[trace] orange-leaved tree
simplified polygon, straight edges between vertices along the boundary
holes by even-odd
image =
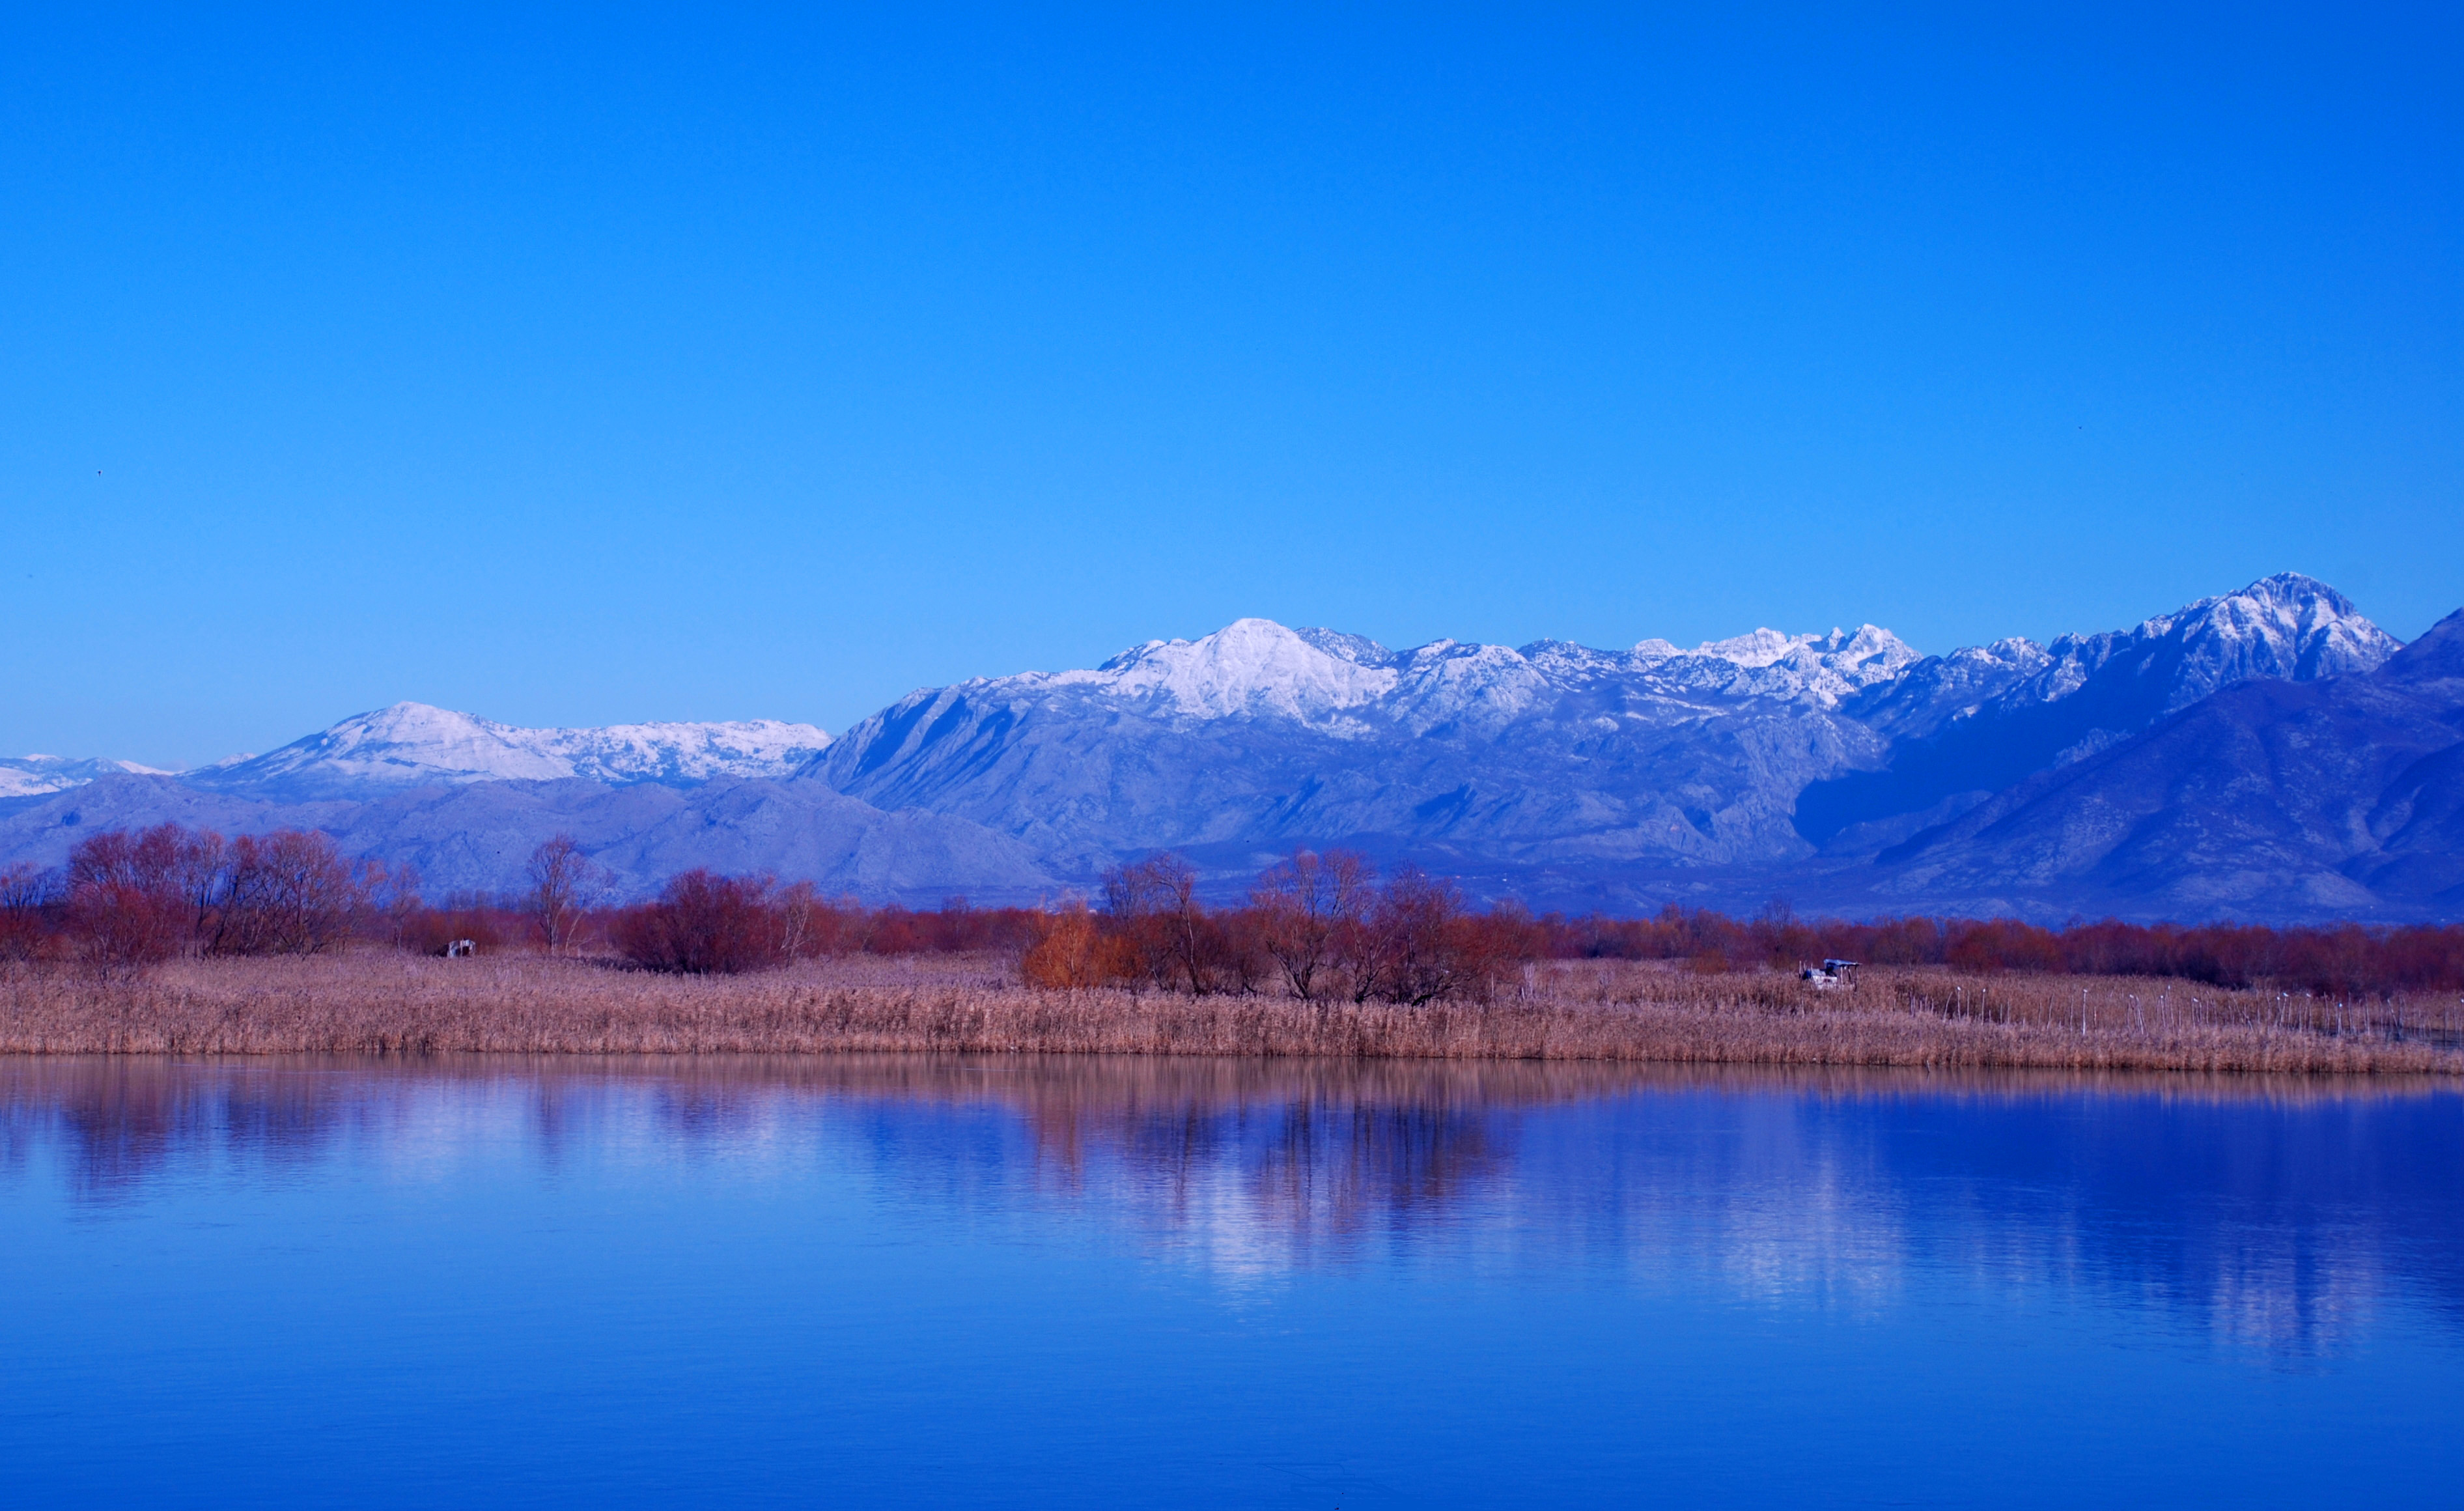
[[[1128,940],[1110,930],[1081,902],[1046,914],[1041,936],[1022,958],[1022,975],[1029,986],[1048,989],[1083,989],[1121,984],[1139,975],[1139,962]]]

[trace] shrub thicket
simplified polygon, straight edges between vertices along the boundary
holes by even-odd
[[[1299,851],[1262,873],[1236,905],[1208,905],[1194,867],[1169,852],[1114,869],[1102,878],[1100,907],[1073,900],[1043,908],[978,908],[956,897],[928,911],[820,898],[809,884],[696,870],[672,878],[653,901],[605,906],[606,878],[566,835],[540,847],[529,894],[421,900],[415,874],[340,857],[329,836],[297,830],[235,838],[169,824],[86,835],[61,869],[0,869],[0,961],[65,958],[128,966],[189,955],[302,954],[330,950],[353,935],[431,954],[466,941],[481,954],[521,948],[613,957],[649,970],[729,974],[808,957],[997,951],[1018,955],[1027,984],[1049,989],[1112,988],[1199,995],[1269,993],[1313,1003],[1485,1001],[1538,959],[1683,961],[1704,973],[1793,967],[1826,958],[1968,972],[2173,977],[2229,989],[2259,988],[2346,1000],[2409,992],[2464,990],[2464,925],[2391,927],[2137,924],[2106,920],[2047,927],[2001,918],[1803,919],[1777,903],[1749,919],[1672,905],[1648,918],[1534,916],[1510,901],[1475,909],[1452,881],[1403,866],[1383,877],[1358,853]]]

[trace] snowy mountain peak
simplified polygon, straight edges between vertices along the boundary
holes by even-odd
[[[2227,685],[2255,678],[2309,680],[2373,670],[2402,647],[2334,589],[2299,573],[2284,573],[2262,579],[2238,591],[2204,598],[2174,611],[2147,619],[2132,630],[2087,635],[2064,634],[2047,648],[2051,663],[2026,685],[2025,695],[2040,701],[2068,697],[2110,663],[2163,664],[2169,690],[2164,711],[2179,710]]]
[[[1768,666],[1783,657],[1799,645],[1809,643],[1817,637],[1811,635],[1791,636],[1768,628],[1759,628],[1749,633],[1716,641],[1704,641],[1695,654],[1749,668]]]
[[[191,781],[217,788],[275,788],[297,795],[351,791],[365,788],[459,784],[477,781],[589,778],[613,784],[648,782],[685,787],[722,777],[778,777],[787,775],[830,744],[828,735],[815,726],[776,721],[646,723],[589,728],[524,728],[407,700],[353,718],[265,755],[192,776]]]
[[[2148,621],[2142,630],[2181,638],[2186,644],[2212,646],[2204,653],[2229,671],[2245,662],[2253,668],[2241,675],[2288,677],[2304,679],[2373,669],[2401,648],[2401,644],[2361,614],[2356,606],[2334,589],[2302,574],[2285,573],[2263,578],[2237,592],[2203,599],[2162,619]]]
[[[1293,630],[1293,633],[1313,647],[1338,658],[1372,667],[1393,666],[1397,659],[1396,653],[1378,642],[1366,636],[1316,627],[1303,627]]]
[[[1788,661],[1810,670],[1818,668],[1845,675],[1853,674],[1868,681],[1895,673],[1922,657],[1887,630],[1867,623],[1852,633],[1836,627],[1826,634],[1809,633],[1791,635],[1764,627],[1744,635],[1705,642],[1693,654],[1756,670]],[[1644,645],[1666,645],[1662,640]]]
[[[1397,678],[1392,670],[1331,654],[1300,633],[1265,618],[1243,618],[1197,640],[1151,641],[1121,654],[1091,672],[1059,674],[1048,680],[1056,684],[1089,683],[1112,694],[1155,700],[1191,718],[1276,717],[1306,721],[1320,720],[1375,700],[1393,688]],[[1370,648],[1375,642],[1342,637]]]
[[[1466,732],[1491,732],[1541,703],[1551,693],[1550,668],[1516,650],[1504,646],[1441,639],[1397,657],[1400,674],[1393,703],[1402,726],[1418,734],[1448,724]]]

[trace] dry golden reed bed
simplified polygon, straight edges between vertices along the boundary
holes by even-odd
[[[189,961],[121,976],[66,967],[14,967],[0,979],[0,1054],[371,1054],[675,1055],[886,1052],[1617,1061],[1720,1064],[2334,1073],[2464,1073],[2458,1004],[2426,999],[2357,1007],[2131,978],[1961,977],[1935,971],[1869,972],[1856,992],[1818,993],[1783,974],[1698,975],[1652,964],[1584,962],[1541,966],[1488,1005],[1315,1005],[1281,997],[1201,997],[1119,991],[1037,992],[1016,986],[1015,963],[1001,957],[855,957],[742,977],[689,978],[626,971],[596,963],[522,957],[449,961],[376,950],[305,959]]]

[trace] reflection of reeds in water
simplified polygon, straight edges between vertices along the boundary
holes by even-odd
[[[512,1147],[553,1167],[574,1146],[636,1146],[630,1129],[655,1129],[659,1146],[797,1151],[832,1144],[897,1189],[973,1206],[1000,1187],[1087,1207],[1227,1278],[1262,1278],[1400,1244],[1448,1244],[1463,1263],[1591,1266],[1642,1277],[1684,1270],[1749,1302],[1866,1312],[1895,1304],[1920,1264],[2020,1287],[2085,1289],[2193,1321],[2218,1338],[2297,1354],[2333,1350],[2366,1327],[2390,1294],[2453,1285],[2443,1264],[2415,1275],[2421,1232],[2440,1232],[2441,1173],[2422,1167],[2418,1131],[2455,1097],[2453,1080],[1480,1060],[835,1054],[831,1055],[0,1056],[0,1162],[22,1168],[41,1145],[83,1201],[125,1201],[167,1164],[305,1167],[348,1149],[436,1159],[500,1158]],[[2232,1222],[2170,1221],[2179,1203],[2232,1211]],[[1951,1127],[1988,1134],[1971,1160]],[[2150,1172],[2191,1171],[2172,1192]],[[950,1139],[951,1125],[1009,1133]]]
[[[1453,1170],[1485,1158],[1481,1118],[1631,1096],[1746,1098],[1801,1105],[1892,1101],[1998,1106],[2087,1097],[2145,1104],[2289,1111],[2365,1107],[2453,1095],[2454,1081],[2435,1077],[2326,1078],[2096,1071],[1812,1067],[1485,1059],[877,1054],[833,1055],[524,1055],[164,1056],[113,1055],[0,1055],[0,1166],[19,1166],[37,1126],[66,1132],[84,1182],[99,1190],[127,1183],[182,1149],[209,1144],[283,1162],[313,1160],[372,1110],[433,1092],[459,1096],[489,1087],[528,1100],[533,1136],[552,1141],[595,1096],[647,1092],[664,1135],[686,1142],[742,1133],[788,1105],[830,1102],[990,1110],[1017,1117],[1049,1173],[1075,1181],[1090,1159],[1126,1160],[1161,1178],[1200,1160],[1225,1126],[1295,1167],[1338,1149],[1392,1192],[1441,1194]]]
[[[1819,992],[1776,974],[1699,975],[1633,964],[1585,963],[1551,967],[1488,1005],[1311,1004],[1286,998],[1032,991],[1014,986],[1011,964],[996,958],[826,962],[749,977],[682,978],[621,971],[583,962],[517,958],[457,962],[370,951],[324,959],[189,961],[135,976],[18,967],[0,981],[0,1053],[443,1053],[658,1054],[874,1052],[1583,1060],[1969,1068],[2454,1073],[2464,1069],[2457,1005],[2437,998],[2351,1005],[2122,978],[1952,976],[1937,971],[1873,971],[1855,992]]]

